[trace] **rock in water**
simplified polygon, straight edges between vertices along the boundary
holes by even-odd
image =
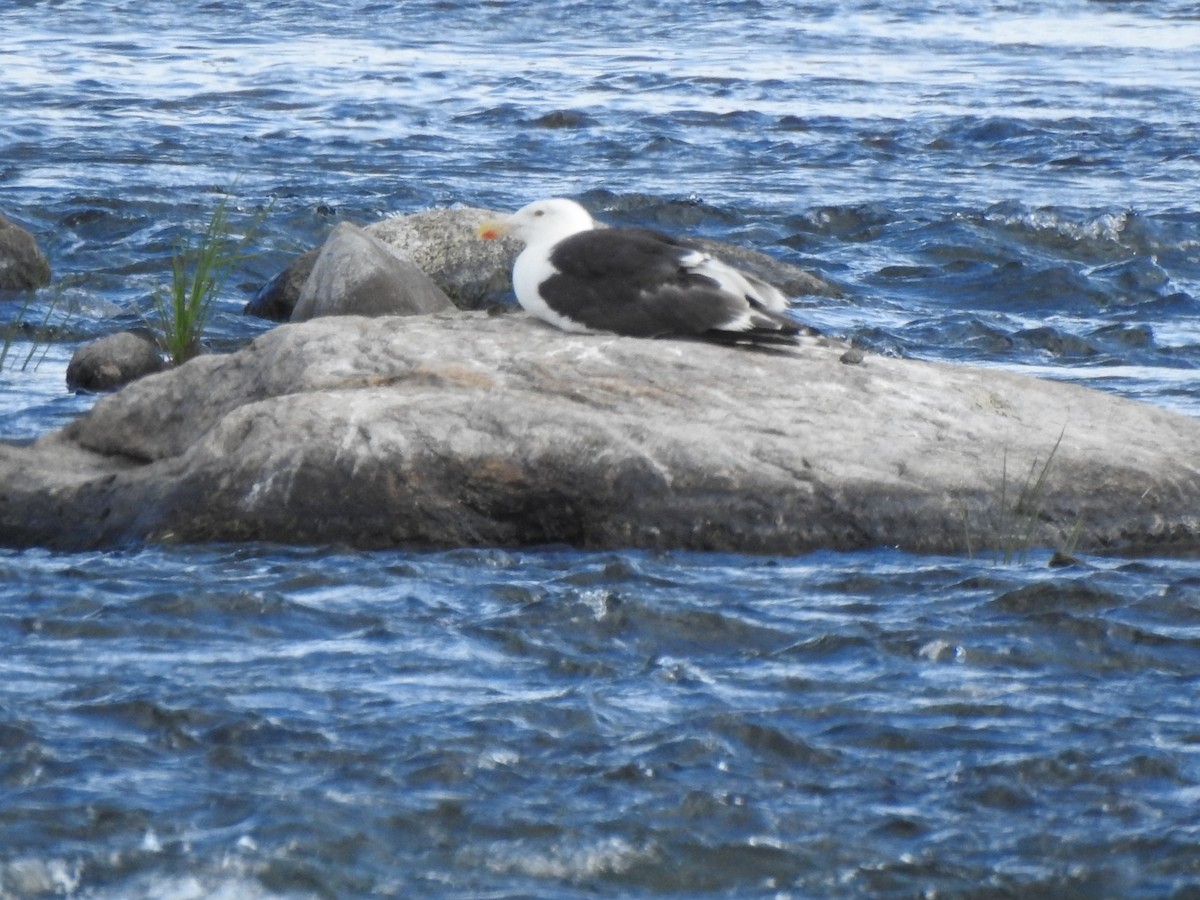
[[[51,281],[51,273],[49,262],[39,248],[33,236],[0,214],[0,290],[29,290],[44,286]]]
[[[74,353],[66,371],[67,389],[74,391],[110,391],[149,374],[163,370],[165,365],[153,335],[144,330],[117,333],[85,344]]]
[[[570,544],[582,548],[667,548],[783,554],[883,546],[951,554],[999,545],[1014,520],[1041,545],[1063,544],[1074,531],[1078,551],[1193,552],[1200,550],[1200,421],[1086,388],[997,371],[872,356],[853,366],[840,362],[846,346],[806,337],[798,353],[762,354],[702,343],[567,334],[533,325],[523,318],[458,314],[393,318],[332,317],[273,329],[236,354],[204,356],[99,400],[90,414],[27,447],[0,446],[0,544],[94,546],[144,539],[343,542],[365,547]],[[1017,473],[1048,469],[1041,490],[1016,502]]]
[[[409,215],[392,217],[372,224],[365,229],[374,237],[410,256],[420,267],[453,301],[459,309],[481,309],[498,300],[508,289],[508,275],[515,246],[482,244],[475,235],[479,225],[493,213],[475,208],[428,209]]]
[[[458,307],[464,309],[481,308],[503,297],[509,286],[508,273],[516,247],[510,245],[494,246],[483,244],[476,237],[477,228],[491,213],[484,210],[463,208],[429,210],[382,220],[361,230],[415,264]],[[245,314],[278,321],[289,321],[321,249],[317,248],[300,256],[263,286],[246,306]]]
[[[279,272],[258,290],[244,308],[244,314],[277,322],[284,322],[288,321],[310,275],[322,248],[316,247],[296,258],[283,270]]]
[[[293,321],[303,321],[320,316],[339,315],[402,315],[428,313],[453,308],[453,304],[410,258],[406,258],[352,224],[343,222],[334,229],[321,250],[291,315]]]

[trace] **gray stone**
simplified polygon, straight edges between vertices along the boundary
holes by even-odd
[[[39,248],[33,235],[0,214],[0,290],[21,291],[35,289],[49,284],[52,276],[48,260]]]
[[[460,309],[480,309],[495,301],[511,288],[511,263],[521,247],[513,240],[485,241],[478,237],[478,228],[485,220],[497,217],[498,213],[476,208],[427,210],[404,216],[393,217],[370,225],[366,230],[374,236],[409,255],[446,293]]]
[[[329,236],[315,262],[291,316],[292,321],[299,322],[322,316],[341,315],[365,315],[370,316],[422,314],[453,308],[453,304],[414,262],[354,225],[345,222],[339,224]]]
[[[65,373],[68,390],[110,391],[149,374],[163,370],[165,365],[154,337],[147,330],[137,330],[117,333],[82,345],[73,355]]]
[[[1002,372],[872,356],[846,366],[844,344],[811,337],[793,351],[767,353],[694,342],[566,334],[519,316],[458,314],[389,318],[336,317],[276,328],[234,354],[204,356],[100,399],[91,413],[28,447],[0,447],[0,544],[94,546],[136,540],[342,542],[365,547],[570,544],[584,548],[634,547],[784,553],[883,546],[951,553],[1000,547],[1027,528],[1036,542],[1091,551],[1196,553],[1200,548],[1200,421],[1085,388]]]
[[[431,210],[385,220],[367,227],[368,232],[412,255],[415,261],[464,309],[478,309],[510,290],[512,264],[523,246],[513,240],[483,241],[477,237],[478,228],[485,221],[505,214],[477,208],[459,208],[447,210]],[[709,253],[778,287],[790,296],[807,295],[841,296],[841,291],[834,285],[805,270],[752,249],[705,238],[689,237],[690,241]]]

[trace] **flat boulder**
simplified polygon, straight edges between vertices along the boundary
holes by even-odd
[[[29,446],[0,446],[0,544],[98,547],[140,540],[335,542],[365,547],[569,544],[581,548],[656,548],[784,554],[890,545],[914,551],[958,553],[1004,547],[1014,539],[1097,552],[1195,553],[1200,547],[1200,421],[1098,391],[994,370],[854,354],[837,342],[808,337],[794,350],[763,352],[690,341],[565,334],[519,315],[452,314],[385,318],[337,317],[278,327],[236,353],[202,356],[100,399],[90,413]]]

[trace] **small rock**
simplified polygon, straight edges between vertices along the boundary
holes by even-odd
[[[1055,550],[1047,565],[1052,568],[1060,568],[1082,566],[1081,562],[1077,557],[1063,550]]]
[[[451,301],[415,263],[356,226],[343,222],[338,225],[323,246],[290,318],[297,322],[328,315],[405,315],[435,312],[453,308]]]
[[[550,129],[578,129],[592,126],[596,124],[596,120],[582,111],[567,109],[551,111],[532,120],[531,124],[538,127]]]
[[[38,247],[35,238],[27,231],[0,214],[0,290],[31,290],[48,284],[52,278],[48,260]]]
[[[840,362],[849,365],[858,365],[864,363],[865,355],[862,350],[856,348],[852,348],[844,352],[840,357]]]
[[[154,337],[147,331],[141,329],[114,334],[85,344],[76,351],[67,368],[66,379],[68,390],[100,392],[113,390],[148,374],[161,371],[166,367],[161,357]]]

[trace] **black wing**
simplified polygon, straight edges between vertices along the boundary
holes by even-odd
[[[552,308],[590,328],[641,337],[672,335],[698,336],[724,331],[739,322],[741,326],[727,332],[750,341],[757,331],[769,332],[776,341],[784,334],[795,334],[799,328],[784,317],[759,309],[752,310],[755,328],[744,329],[748,311],[746,301],[723,292],[712,278],[689,271],[682,261],[698,250],[651,229],[625,228],[583,231],[557,244],[549,257],[557,273],[540,285],[540,291]]]

